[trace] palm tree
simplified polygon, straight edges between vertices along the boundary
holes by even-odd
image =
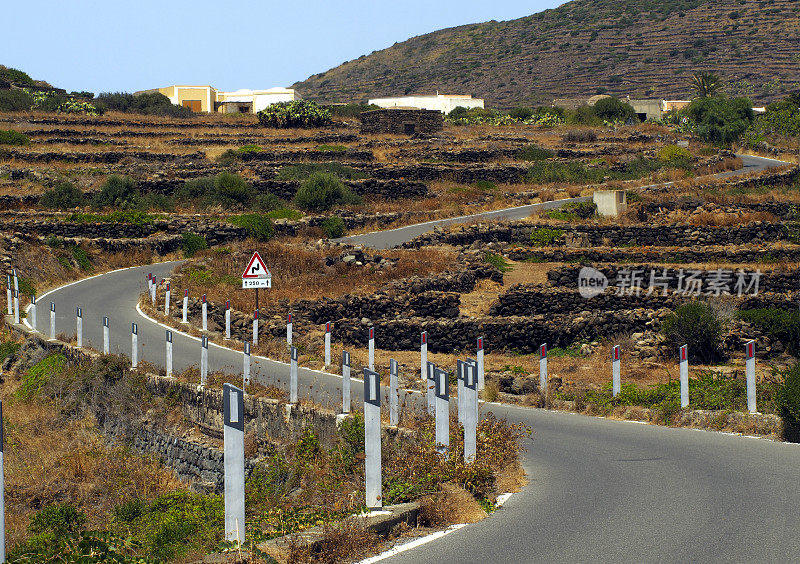
[[[703,71],[692,75],[691,88],[695,98],[703,98],[712,97],[720,93],[722,86],[719,76],[713,73]]]

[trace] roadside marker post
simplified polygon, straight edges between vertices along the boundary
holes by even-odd
[[[292,317],[293,317],[291,311],[287,316],[287,320],[286,339],[287,346],[292,347],[292,339],[293,331],[292,322],[293,324]]]
[[[465,379],[465,364],[460,358],[457,362],[456,370],[457,378],[457,405],[458,421],[460,424],[464,424],[464,417],[466,402],[464,387]]]
[[[19,281],[16,269],[12,269],[13,281],[13,288],[16,293],[18,293],[19,289]]]
[[[131,325],[131,367],[134,369],[138,367],[138,326],[134,321]]]
[[[4,563],[6,562],[5,531],[5,498],[4,475],[4,434],[2,412],[2,400],[0,400],[0,562]]]
[[[757,413],[756,383],[755,372],[755,340],[751,340],[746,343],[746,361],[745,365],[746,369],[746,377],[747,397],[748,411],[752,414]]]
[[[185,290],[183,299],[182,308],[182,324],[188,324],[188,299],[189,291]]]
[[[390,426],[397,426],[399,419],[399,405],[398,382],[398,362],[394,359],[390,359],[390,373],[389,396],[389,422]]]
[[[428,342],[428,338],[427,331],[423,331],[421,334],[420,355],[420,377],[424,384],[427,380],[427,364]]]
[[[110,321],[108,317],[104,315],[103,320],[103,353],[107,355],[110,354]]]
[[[152,306],[155,307],[156,303],[156,294],[157,286],[156,277],[151,275],[152,277],[150,289]]]
[[[326,327],[324,339],[324,366],[327,367],[331,364],[331,322],[326,322]]]
[[[225,539],[242,546],[245,539],[245,472],[244,439],[244,391],[226,382],[223,386],[224,431],[223,435],[224,447],[224,494],[225,516]]]
[[[173,373],[173,336],[171,330],[167,329],[166,332],[165,342],[166,366],[166,377],[172,377]]]
[[[170,307],[171,291],[171,286],[170,282],[166,282],[165,296],[164,315],[169,316]]]
[[[449,448],[449,380],[446,371],[438,368],[434,368],[436,405],[435,430],[436,449],[441,453],[445,453]]]
[[[50,339],[55,341],[55,334],[56,336],[55,327],[55,323],[56,319],[55,312],[55,303],[51,301],[50,306]]]
[[[253,334],[252,338],[253,346],[257,346],[258,344],[259,331],[258,320],[258,316],[259,312],[257,308],[254,312],[253,327]]]
[[[37,322],[36,307],[36,296],[32,294],[30,297],[30,303],[31,307],[29,316],[30,318],[29,322],[33,330],[33,331],[37,331],[36,320]]]
[[[364,368],[364,413],[365,435],[365,461],[366,505],[370,510],[378,510],[382,508],[381,433],[380,392],[380,377],[375,371]]]
[[[12,286],[11,277],[10,273],[7,277],[7,293],[6,291],[7,299],[7,315],[13,315],[13,307]]]
[[[14,323],[18,325],[20,322],[20,304],[19,291],[15,289],[14,292]]]
[[[478,411],[477,396],[478,392],[477,387],[477,371],[475,366],[469,363],[464,363],[463,367],[464,371],[464,378],[465,406],[463,426],[464,428],[464,459],[465,463],[469,463],[474,462],[476,456],[477,444],[477,431]],[[461,398],[459,398],[459,405],[461,402]]]
[[[679,368],[680,386],[681,408],[685,408],[689,406],[688,368],[688,345],[685,344],[679,348]]]
[[[426,395],[428,412],[430,416],[435,416],[436,410],[436,403],[435,392],[436,388],[435,377],[435,372],[436,368],[434,363],[428,361],[427,365],[426,384]]]
[[[294,404],[298,404],[298,349],[292,345],[291,349],[290,374],[290,403]]]
[[[374,327],[369,327],[368,343],[369,341],[368,348],[369,351],[368,356],[368,365],[370,370],[374,371],[375,344],[374,335]]]
[[[483,337],[478,337],[477,342],[477,350],[478,376],[478,390],[480,391],[484,389],[485,385],[484,358],[484,341]]]
[[[465,362],[467,366],[471,366],[473,369],[473,373],[476,383],[475,388],[475,392],[469,400],[469,404],[467,406],[468,410],[471,405],[477,415],[478,411],[478,407],[479,403],[478,401],[477,380],[478,368],[477,361],[471,358],[467,358]],[[466,375],[465,380],[466,382]]]
[[[82,349],[82,308],[77,306],[76,313],[76,331],[77,347]]]
[[[615,398],[620,392],[620,353],[620,345],[615,345],[612,349],[612,394]]]
[[[540,358],[539,362],[540,374],[540,390],[543,396],[547,397],[548,377],[547,354],[547,344],[540,344]]]
[[[208,337],[204,335],[201,338],[201,387],[205,387],[207,382],[208,368]]]
[[[251,359],[251,350],[250,343],[244,342],[243,367],[243,390],[246,390],[246,388],[250,383]]]
[[[230,301],[227,299],[225,309],[225,339],[228,340],[231,338],[230,321],[231,316],[230,305]]]
[[[343,350],[342,355],[342,392],[343,396],[342,409],[342,413],[350,413],[350,375],[351,373],[350,356],[349,352]]]
[[[206,294],[203,294],[202,299],[202,331],[207,332],[207,303]]]
[[[147,278],[147,290],[149,295],[153,294],[152,293],[152,289],[153,279],[152,281],[153,276],[152,273],[148,273]]]

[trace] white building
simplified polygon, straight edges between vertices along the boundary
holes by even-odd
[[[467,109],[478,108],[484,108],[484,99],[472,98],[472,95],[441,95],[437,93],[436,95],[422,96],[413,96],[393,97],[370,99],[367,103],[383,108],[409,108],[414,109],[437,110],[447,114],[457,107],[463,107]]]
[[[158,92],[168,97],[173,104],[186,107],[195,112],[244,113],[255,113],[264,109],[273,103],[301,100],[302,98],[295,90],[278,87],[265,90],[257,90],[243,89],[232,92],[219,91],[208,85],[200,86],[173,85],[167,87],[136,92],[134,95]]]

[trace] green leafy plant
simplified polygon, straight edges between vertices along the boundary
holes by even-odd
[[[15,145],[19,146],[24,145],[28,145],[30,142],[30,138],[22,133],[12,130],[0,130],[0,145]]]
[[[40,391],[53,377],[61,374],[65,367],[67,361],[65,356],[59,353],[55,353],[46,357],[27,370],[22,380],[22,384],[14,394],[22,400],[29,400],[38,395]]]
[[[763,309],[744,310],[737,312],[737,318],[747,322],[762,331],[772,340],[780,341],[788,352],[793,355],[800,353],[800,311],[788,311],[780,309],[769,308]]]
[[[499,270],[504,273],[513,270],[513,268],[510,264],[507,259],[501,255],[493,253],[486,253],[484,259],[488,264],[490,264]]]
[[[361,203],[361,198],[354,194],[335,176],[325,173],[315,173],[302,183],[295,196],[295,204],[300,208],[313,211],[326,211],[337,205],[356,204]]]
[[[367,174],[337,162],[330,162],[326,163],[300,163],[293,165],[282,167],[278,172],[276,179],[281,180],[297,180],[302,181],[307,179],[312,175],[316,173],[326,173],[331,174],[341,179],[346,179],[350,180],[367,178]]]
[[[208,244],[205,237],[189,232],[184,232],[182,235],[182,250],[185,257],[190,258],[194,256],[197,252],[208,248]]]
[[[272,104],[256,114],[260,124],[265,127],[280,128],[307,128],[324,127],[331,123],[331,112],[312,101],[291,101]]]
[[[321,227],[326,238],[331,239],[335,239],[343,236],[345,232],[346,228],[344,220],[339,216],[332,216],[327,218],[322,222]]]
[[[274,237],[274,228],[271,219],[266,215],[252,213],[229,217],[228,221],[233,224],[245,228],[249,237],[262,242],[268,241]]]
[[[784,438],[793,442],[800,442],[800,363],[795,363],[793,366],[782,372],[783,380],[778,388],[777,395],[777,403],[780,414],[784,421]]]
[[[545,160],[553,157],[554,155],[553,151],[535,146],[536,145],[528,145],[518,150],[516,158],[523,161],[536,161]]]
[[[94,205],[98,207],[112,207],[122,209],[131,209],[136,207],[139,203],[140,193],[138,188],[138,184],[133,178],[126,176],[112,175],[101,186],[100,192],[95,195],[94,201]]]
[[[557,229],[545,227],[533,228],[530,235],[530,240],[533,245],[540,246],[546,246],[551,245],[564,235],[564,231],[561,229]]]
[[[678,306],[674,312],[665,318],[661,327],[661,332],[666,337],[665,346],[670,350],[677,351],[680,346],[688,344],[690,358],[705,363],[715,362],[721,358],[721,340],[722,324],[712,307],[706,303],[700,302],[691,302]]]
[[[70,182],[59,182],[52,188],[45,191],[39,199],[39,204],[46,208],[55,209],[70,209],[83,205],[84,193]]]
[[[81,270],[90,271],[94,268],[87,252],[82,248],[74,244],[71,248],[71,253],[73,258],[76,262]]]

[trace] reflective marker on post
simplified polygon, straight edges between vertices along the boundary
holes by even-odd
[[[245,538],[245,487],[244,440],[244,391],[228,383],[224,383],[223,389],[224,431],[223,437],[224,443],[224,494],[225,516],[225,537],[227,541],[243,545]]]
[[[540,373],[540,390],[543,396],[547,395],[548,380],[547,357],[547,344],[540,344],[540,359],[539,363]]]
[[[110,354],[110,322],[108,317],[104,315],[103,320],[103,354]]]
[[[389,422],[390,426],[397,426],[399,419],[398,371],[398,362],[394,359],[390,359],[390,372],[389,395]]]
[[[166,364],[166,377],[172,377],[173,371],[173,336],[171,330],[166,330],[165,344]]]
[[[478,380],[478,389],[479,391],[483,390],[485,386],[484,367],[484,346],[483,337],[478,337],[477,342],[477,354],[478,372],[477,376]]]
[[[326,322],[326,327],[324,339],[324,366],[326,367],[330,365],[331,361],[331,322]]]
[[[230,301],[227,299],[225,309],[225,339],[231,339],[230,320],[231,316],[230,305]]]
[[[31,303],[30,312],[29,316],[30,318],[29,322],[34,332],[37,330],[36,323],[36,298],[35,294],[30,296]]]
[[[171,292],[171,286],[169,282],[166,283],[165,298],[164,315],[167,316],[169,315],[170,306]]]
[[[756,385],[755,370],[755,341],[751,340],[746,343],[746,375],[747,397],[748,411],[751,413],[757,413]]]
[[[258,344],[259,331],[258,320],[258,315],[259,313],[257,309],[254,311],[253,328],[253,334],[252,338],[253,346],[257,346]]]
[[[151,284],[150,288],[151,294],[151,301],[153,306],[155,306],[156,302],[156,288],[157,286],[156,279],[151,273]]]
[[[298,402],[298,350],[296,347],[292,346],[290,350],[291,355],[290,366],[290,403],[295,404]]]
[[[461,360],[457,360],[456,374],[457,376],[457,406],[458,422],[463,425],[464,421],[464,410],[466,402],[464,387],[464,375],[465,371],[464,367],[465,363]]]
[[[620,345],[615,345],[612,349],[612,394],[614,398],[619,394],[620,390]]]
[[[188,324],[188,294],[189,294],[188,290],[185,290],[182,307],[182,324]]]
[[[438,368],[434,368],[435,392],[436,401],[435,422],[435,435],[436,447],[439,452],[443,453],[447,451],[449,447],[449,381],[447,373],[443,370]]]
[[[250,383],[251,357],[251,350],[250,343],[244,342],[243,367],[243,390],[246,390],[246,385],[247,387]]]
[[[428,342],[428,336],[426,331],[421,332],[420,357],[420,367],[421,369],[420,374],[422,382],[425,383],[427,380],[427,364]]]
[[[201,338],[201,381],[200,386],[205,387],[207,382],[208,368],[208,337],[204,335]]]
[[[9,316],[13,315],[13,303],[12,286],[11,277],[10,273],[7,277],[7,313]]]
[[[688,345],[685,344],[679,348],[679,364],[680,386],[681,407],[684,408],[688,407],[689,403],[688,371]]]
[[[375,349],[374,332],[374,328],[370,326],[368,334],[368,345],[369,349],[368,358],[368,365],[370,370],[374,371],[374,361]]]
[[[478,411],[477,396],[478,392],[477,387],[477,370],[475,365],[468,363],[464,363],[464,395],[465,405],[463,425],[464,427],[464,459],[465,463],[469,463],[474,462],[476,456],[477,444],[477,431]],[[461,403],[461,397],[458,402]]]
[[[56,319],[55,312],[55,303],[51,301],[50,306],[50,339],[54,340],[56,332],[55,331],[55,323]]]
[[[382,506],[381,435],[380,396],[380,379],[377,373],[366,368],[364,368],[364,415],[365,437],[365,466],[366,506],[371,510],[379,510]]]
[[[435,382],[435,372],[436,368],[434,363],[428,361],[427,365],[426,386],[426,392],[427,406],[429,415],[434,416],[436,403],[435,396],[436,385]]]
[[[207,295],[203,294],[202,299],[202,331],[207,331],[207,303],[206,296]]]
[[[132,346],[131,353],[131,368],[138,368],[138,326],[134,321],[131,326],[132,331],[131,336],[131,342]]]
[[[292,325],[292,313],[288,313],[287,318],[286,341],[287,345],[290,346],[292,345],[292,332],[293,334]]]
[[[78,307],[76,310],[76,329],[77,347],[82,349],[82,308]]]
[[[350,375],[351,371],[350,360],[350,355],[348,351],[343,351],[342,356],[342,391],[343,395],[342,412],[345,413],[350,413]]]

